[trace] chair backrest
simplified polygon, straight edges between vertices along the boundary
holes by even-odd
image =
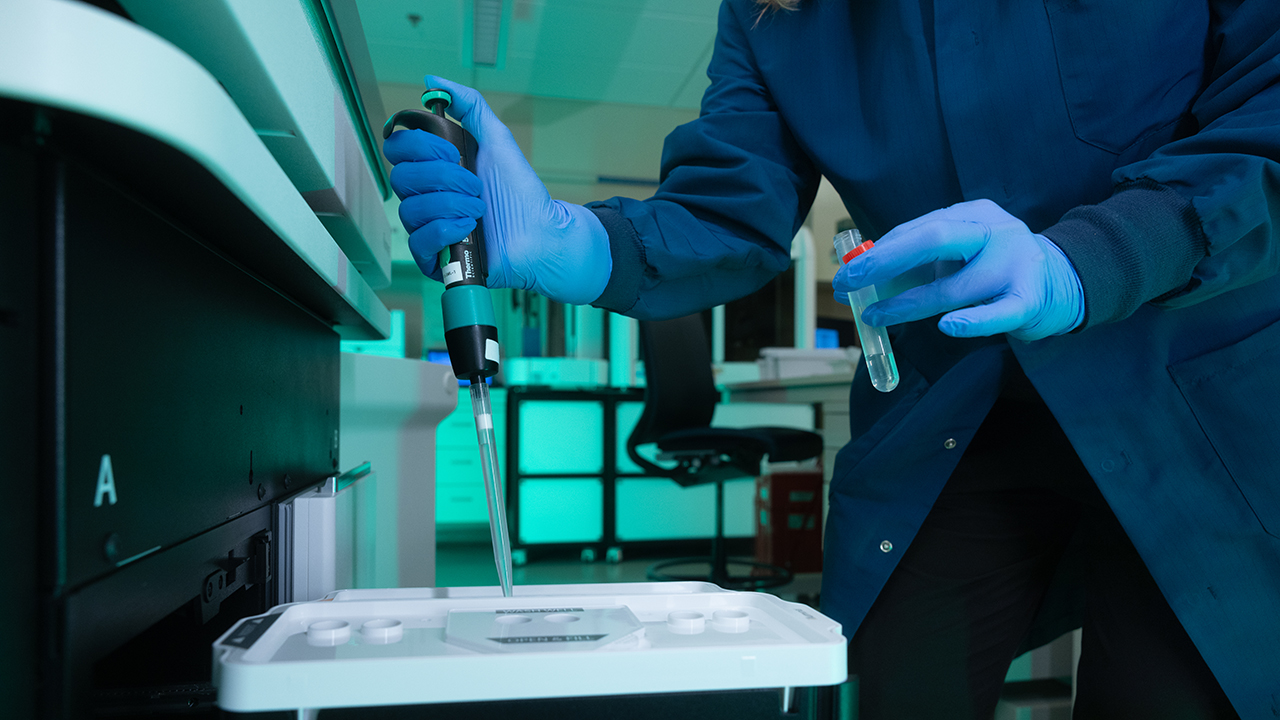
[[[661,321],[640,321],[639,326],[640,344],[646,379],[645,403],[642,414],[628,441],[628,451],[638,445],[654,442],[665,434],[678,430],[709,427],[719,395],[715,388],[707,334],[700,313],[676,319]]]

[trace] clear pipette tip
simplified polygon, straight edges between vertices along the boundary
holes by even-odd
[[[481,467],[485,485],[489,512],[491,536],[496,566],[503,597],[512,597],[512,559],[506,519],[504,495],[496,455],[496,441],[488,389],[482,378],[471,381],[470,393],[481,457]]]

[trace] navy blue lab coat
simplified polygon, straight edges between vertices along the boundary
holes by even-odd
[[[1053,0],[1014,2],[935,0],[805,0],[798,11],[759,15],[751,0],[725,1],[700,118],[675,130],[665,142],[660,190],[646,202],[618,198],[591,205],[610,233],[614,273],[597,305],[640,318],[676,317],[748,294],[789,265],[788,245],[812,204],[821,174],[830,180],[860,228],[873,239],[903,221],[961,201],[988,198],[1056,242],[1075,265],[1085,292],[1086,318],[1078,332],[1029,343],[999,337],[963,340],[942,336],[931,319],[898,328],[894,347],[903,380],[892,394],[876,394],[863,374],[851,387],[852,441],[838,454],[832,485],[824,564],[823,606],[852,636],[998,394],[1009,363],[1019,363],[1064,430],[1187,631],[1243,718],[1280,715],[1280,197],[1280,5],[1273,0]]]

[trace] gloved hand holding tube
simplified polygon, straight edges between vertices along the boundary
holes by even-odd
[[[989,200],[975,200],[935,211],[896,227],[875,242],[875,249],[853,258],[838,270],[833,281],[836,299],[861,288],[890,281],[904,272],[939,261],[960,261],[965,264],[954,273],[870,305],[861,318],[872,327],[896,324],[943,314],[937,326],[943,333],[956,337],[976,337],[1004,333],[1027,342],[1070,332],[1083,322],[1085,309],[1082,285],[1071,262],[1054,243],[1042,235],[1032,233],[1026,225]]]
[[[526,160],[508,129],[501,123],[477,91],[435,76],[426,76],[427,87],[442,87],[453,96],[448,111],[473,135],[478,146],[474,176],[458,167],[456,151],[448,142],[419,130],[395,131],[384,143],[384,154],[392,164],[391,186],[401,199],[400,219],[410,233],[409,247],[422,272],[439,280],[436,254],[467,235],[480,217],[484,218],[488,267],[487,286],[526,289],[567,304],[589,304],[602,294],[613,270],[608,235],[593,212],[581,206],[551,199],[545,187]]]

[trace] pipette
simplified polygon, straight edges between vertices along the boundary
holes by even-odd
[[[504,596],[512,596],[512,563],[503,492],[497,461],[496,442],[488,388],[485,379],[498,373],[500,356],[495,319],[490,293],[484,281],[487,274],[482,223],[477,219],[477,226],[468,236],[441,254],[440,262],[445,288],[442,304],[446,343],[455,377],[470,381],[470,395],[476,427],[489,512],[491,536],[499,581]],[[444,89],[428,89],[421,98],[426,111],[415,109],[400,111],[389,119],[382,130],[384,139],[390,136],[397,125],[429,132],[451,142],[460,152],[460,164],[473,171],[477,145],[473,136],[459,125],[447,119],[443,113],[453,99]]]
[[[882,392],[890,392],[898,386],[899,376],[890,342],[885,327],[868,326],[861,317],[866,307],[878,301],[878,295],[875,287],[870,285],[848,293],[863,356],[873,387]],[[844,230],[835,236],[834,245],[842,265],[874,247],[873,241],[863,242],[859,230]]]

